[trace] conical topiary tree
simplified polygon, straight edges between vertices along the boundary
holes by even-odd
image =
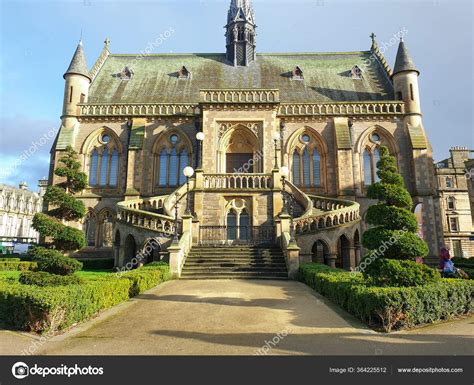
[[[366,213],[365,221],[374,227],[367,230],[363,235],[362,244],[371,252],[377,252],[378,256],[391,259],[404,259],[413,260],[417,257],[425,257],[429,251],[427,244],[417,235],[418,225],[416,217],[411,211],[413,203],[410,194],[406,189],[402,178],[396,166],[396,159],[390,155],[387,147],[382,146],[380,150],[380,159],[377,164],[380,181],[370,186],[367,192],[367,198],[378,199],[379,203],[369,207]]]
[[[37,213],[33,220],[33,227],[47,240],[46,247],[37,247],[33,253],[37,258],[40,270],[62,275],[70,274],[81,267],[81,263],[69,258],[65,259],[60,252],[77,250],[85,246],[85,236],[81,230],[65,225],[65,221],[78,221],[84,217],[86,210],[84,204],[75,198],[74,194],[85,188],[87,181],[86,173],[80,172],[81,165],[77,160],[77,154],[69,145],[64,154],[59,160],[60,166],[55,169],[54,174],[63,178],[63,182],[48,187],[43,200],[52,208],[46,213]]]

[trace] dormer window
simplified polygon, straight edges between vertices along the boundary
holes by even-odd
[[[181,66],[183,67],[178,71],[178,78],[181,79],[190,79],[191,75],[191,73],[185,66]]]
[[[356,79],[361,80],[362,78],[362,71],[356,64],[351,70],[351,77],[352,79]]]
[[[301,68],[298,66],[297,66],[293,69],[291,79],[294,80],[304,80],[303,72]]]
[[[134,74],[133,70],[127,66],[120,72],[119,76],[121,80],[130,80],[133,78]]]

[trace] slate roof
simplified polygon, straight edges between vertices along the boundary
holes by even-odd
[[[87,63],[83,47],[82,41],[80,41],[77,47],[69,66],[64,76],[67,74],[79,74],[88,77],[90,80],[90,75],[87,67]]]
[[[416,67],[403,41],[401,41],[398,48],[393,74],[405,71],[415,71],[419,73],[419,71]]]
[[[110,54],[91,84],[89,95],[89,103],[198,103],[200,89],[241,89],[252,88],[279,89],[281,103],[299,103],[345,101],[373,101],[393,99],[393,86],[386,72],[377,60],[370,60],[372,51],[332,53],[257,54],[257,61],[248,67],[234,67],[225,62],[225,54],[159,54],[146,56]],[[363,71],[363,80],[351,79],[350,72],[354,65],[358,65]],[[291,80],[291,72],[297,65],[302,69],[304,81]],[[133,70],[132,80],[121,80],[120,73],[127,66]],[[179,79],[177,73],[184,65],[193,75],[188,79]]]

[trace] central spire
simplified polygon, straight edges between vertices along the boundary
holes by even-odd
[[[226,29],[227,46],[227,60],[235,66],[248,66],[251,62],[255,61],[256,55],[256,33],[255,16],[251,0],[231,0],[230,8],[228,14]]]

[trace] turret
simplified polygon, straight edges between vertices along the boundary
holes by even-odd
[[[251,0],[232,0],[228,14],[226,29],[226,37],[227,41],[226,46],[227,51],[226,56],[228,61],[235,66],[247,66],[256,59],[256,33],[255,16]]]
[[[64,126],[69,127],[73,126],[77,121],[77,117],[79,114],[77,104],[87,102],[91,78],[87,66],[86,58],[84,52],[83,45],[81,40],[78,45],[70,64],[64,76],[65,82],[63,109],[62,117]]]
[[[416,67],[404,43],[403,39],[401,39],[399,45],[395,65],[392,76],[395,94],[395,98],[398,100],[404,100],[407,114],[417,115],[421,115],[420,99],[419,95],[418,78],[420,72]]]

